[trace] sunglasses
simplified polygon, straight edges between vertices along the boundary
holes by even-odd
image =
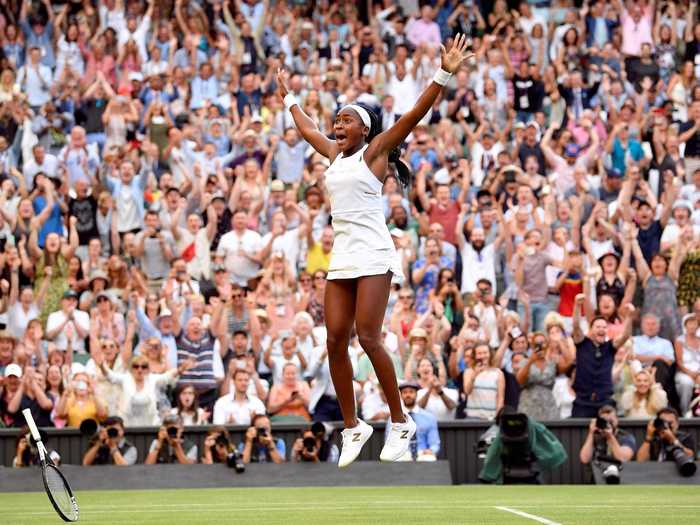
[[[135,365],[132,365],[132,369],[137,370],[137,369],[148,370],[149,366],[149,365],[146,364],[144,365],[133,364]]]
[[[105,302],[110,302],[108,298],[104,297],[99,297],[96,302],[98,303]]]
[[[324,276],[320,275],[319,276],[315,276],[314,279],[315,280],[325,280],[326,278]]]
[[[304,283],[305,282],[307,283],[312,281],[312,279],[310,278],[302,278],[301,277],[300,282]]]
[[[242,294],[236,293],[238,294],[232,294],[231,297],[233,299],[238,299],[243,297],[243,294]]]

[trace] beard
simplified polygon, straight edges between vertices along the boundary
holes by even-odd
[[[481,240],[476,240],[471,242],[472,246],[476,251],[480,251],[484,248],[485,244],[485,241]]]

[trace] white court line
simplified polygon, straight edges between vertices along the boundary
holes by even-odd
[[[494,508],[502,511],[511,513],[546,525],[561,525],[558,523],[545,518],[507,507],[499,506],[495,506]]]

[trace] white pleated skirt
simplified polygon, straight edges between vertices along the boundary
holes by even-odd
[[[383,275],[390,271],[392,272],[392,283],[403,283],[404,277],[399,257],[397,251],[393,249],[376,249],[370,250],[360,253],[340,253],[333,251],[331,255],[327,279],[331,280],[342,279],[354,279],[365,276],[379,275]]]

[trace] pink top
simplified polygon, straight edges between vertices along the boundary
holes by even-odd
[[[643,43],[650,43],[653,47],[652,32],[652,17],[646,8],[638,22],[634,21],[627,10],[625,9],[621,16],[622,38],[622,51],[624,55],[637,56],[641,55],[641,47]]]

